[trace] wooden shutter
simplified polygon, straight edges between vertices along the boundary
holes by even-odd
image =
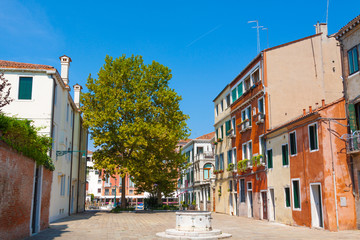
[[[272,150],[268,150],[267,153],[268,157],[267,155],[268,159],[268,168],[273,168],[273,163]]]
[[[18,99],[29,100],[31,100],[32,96],[32,77],[20,77],[19,82],[19,86]]]
[[[243,95],[243,82],[242,82],[238,85],[237,90],[238,88],[238,95],[239,97]]]
[[[299,186],[299,181],[293,181],[293,186],[294,202],[294,208],[300,208],[300,201]]]
[[[237,97],[236,99],[236,89],[235,87],[232,91],[232,102],[236,101]]]

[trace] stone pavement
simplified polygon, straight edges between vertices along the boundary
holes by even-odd
[[[51,224],[50,228],[28,239],[31,240],[51,239],[78,240],[88,240],[92,239],[101,240],[109,239],[134,240],[142,240],[159,239],[154,235],[158,232],[162,232],[166,229],[175,227],[175,212],[139,213],[113,213],[97,211],[88,211],[86,212],[68,217]],[[223,232],[232,234],[232,239],[304,239],[360,239],[360,230],[335,232],[298,227],[289,226],[270,222],[239,217],[216,213],[212,213],[212,222],[213,228],[222,230]]]

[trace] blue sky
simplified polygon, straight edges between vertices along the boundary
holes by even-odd
[[[52,65],[60,70],[60,63],[58,57],[65,54],[71,57],[73,61],[70,68],[70,86],[78,83],[84,86],[90,72],[94,77],[103,64],[106,54],[116,57],[126,54],[142,55],[147,64],[154,60],[172,69],[173,77],[171,85],[183,98],[181,105],[182,110],[191,117],[188,124],[192,131],[192,138],[214,131],[213,126],[214,122],[213,99],[257,54],[257,44],[256,29],[252,28],[255,24],[247,24],[252,20],[259,20],[260,25],[268,28],[269,43],[267,43],[266,31],[260,30],[261,50],[268,45],[271,47],[314,34],[316,21],[325,22],[327,1],[321,0],[285,1],[281,0],[253,1],[189,1],[185,0],[161,1],[86,1],[0,0],[0,50],[0,59],[5,60]],[[328,20],[329,35],[334,33],[360,13],[358,0],[348,0],[338,1],[330,0]]]

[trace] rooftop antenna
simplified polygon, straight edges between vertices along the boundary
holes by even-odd
[[[327,5],[326,18],[326,25],[328,25],[328,14],[329,4],[329,0],[327,0]]]
[[[269,41],[268,28],[262,28],[262,30],[266,30],[267,32],[267,48],[269,48]]]
[[[252,21],[248,21],[248,23],[251,23],[256,22],[256,26],[251,28],[257,28],[257,51],[259,54],[260,50],[260,39],[259,32],[259,28],[261,28],[264,26],[259,26],[258,20],[254,20]]]

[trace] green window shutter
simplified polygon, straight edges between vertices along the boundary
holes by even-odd
[[[299,186],[299,181],[293,181],[293,186],[294,202],[294,208],[300,208],[300,201]]]
[[[287,145],[282,145],[282,152],[283,166],[289,165],[288,164],[288,145],[286,144]]]
[[[221,138],[223,139],[224,136],[223,131],[224,129],[222,124],[221,129]]]
[[[315,124],[316,125],[309,126],[309,130],[310,144],[310,150],[316,150],[318,149],[317,140],[317,125]]]
[[[268,162],[268,166],[269,170],[271,168],[273,168],[273,161],[272,150],[268,150],[267,152]]]
[[[243,83],[242,82],[238,85],[237,90],[238,88],[238,95],[239,97],[243,95]]]
[[[215,159],[215,170],[219,170],[219,158],[216,154]]]
[[[230,121],[226,121],[225,128],[226,126],[226,136],[228,136],[230,134],[229,131],[231,128],[231,121],[229,120]]]
[[[231,162],[232,164],[232,150],[229,150],[228,153],[228,166]]]
[[[291,155],[295,155],[297,153],[296,144],[296,137],[295,132],[291,133],[290,134],[290,147]]]
[[[32,98],[32,84],[33,78],[31,77],[20,77],[19,82],[19,86],[18,99],[31,100]]]
[[[348,56],[349,70],[349,74],[352,74],[354,72],[353,57],[352,50],[351,50],[349,51],[348,52]]]
[[[353,132],[357,130],[356,113],[355,106],[354,104],[350,104],[348,105],[349,115],[349,123],[351,131]]]
[[[236,89],[235,87],[232,91],[232,102],[236,101],[237,97],[236,99]]]
[[[353,52],[354,66],[354,72],[360,71],[359,70],[358,55],[357,48],[354,48]]]
[[[218,137],[218,129],[215,129],[215,141],[217,141]]]
[[[285,188],[285,192],[286,202],[286,207],[290,207],[290,188]]]

